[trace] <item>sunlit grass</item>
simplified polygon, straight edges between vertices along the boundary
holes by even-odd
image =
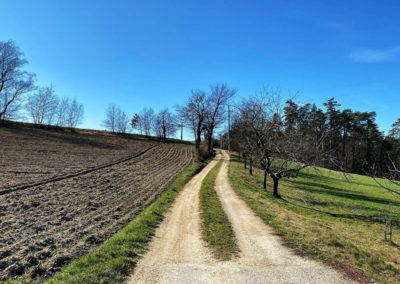
[[[215,256],[221,260],[230,260],[239,250],[237,246],[235,237],[230,222],[223,209],[215,189],[215,183],[216,177],[222,165],[222,161],[219,161],[203,180],[200,192],[200,201],[202,225],[202,234],[203,238]]]
[[[247,203],[264,221],[275,229],[291,247],[295,248],[299,253],[308,255],[345,270],[362,271],[365,275],[378,281],[390,283],[398,283],[400,275],[400,215],[400,200],[378,186],[374,180],[366,176],[354,175],[345,177],[342,173],[321,169],[305,169],[296,179],[283,179],[280,185],[280,193],[283,199],[273,198],[272,193],[272,183],[269,179],[267,192],[263,189],[262,184],[263,178],[261,170],[255,169],[254,176],[250,176],[234,154],[229,169],[229,177],[234,188]],[[384,222],[392,208],[394,225],[392,242],[384,241]]]

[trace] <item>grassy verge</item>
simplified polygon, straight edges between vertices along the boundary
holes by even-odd
[[[105,242],[93,252],[79,259],[73,261],[59,273],[48,280],[47,283],[113,283],[122,282],[133,270],[141,255],[145,252],[158,224],[163,220],[163,215],[171,206],[174,200],[180,191],[189,180],[205,166],[208,162],[195,162],[181,173],[174,181],[162,194],[157,200],[136,217],[125,227],[111,238]]]
[[[217,258],[221,260],[230,260],[238,251],[238,249],[233,231],[229,221],[223,209],[214,187],[216,178],[223,161],[219,161],[203,180],[200,192],[200,204],[202,212],[202,234],[204,239],[215,256]]]
[[[267,192],[262,189],[263,172],[255,168],[254,176],[250,176],[239,160],[233,153],[229,169],[229,179],[234,189],[252,209],[286,241],[287,245],[293,248],[299,253],[318,259],[345,272],[355,280],[366,281],[370,278],[383,283],[399,283],[400,267],[400,229],[399,224],[400,201],[382,190],[368,177],[356,175],[352,175],[349,182],[340,173],[322,169],[318,172],[310,169],[303,172],[298,178],[290,180],[282,180],[280,187],[280,193],[284,199],[274,198],[271,193],[272,184],[269,179]],[[396,224],[393,228],[393,237],[392,242],[384,241],[384,218],[391,206],[393,210],[393,220]]]

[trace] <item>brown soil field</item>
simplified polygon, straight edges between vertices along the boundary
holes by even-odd
[[[158,195],[193,159],[193,148],[184,144],[156,142],[131,136],[124,137],[102,134],[90,134],[19,127],[0,127],[0,280],[27,273],[33,277],[52,275],[72,260],[85,254],[108,238],[127,223]]]

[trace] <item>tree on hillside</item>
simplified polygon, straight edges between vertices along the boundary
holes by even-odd
[[[220,84],[219,83],[211,86],[211,91],[207,99],[208,100],[207,104],[209,109],[206,113],[205,126],[205,133],[208,144],[208,152],[210,153],[213,151],[212,146],[212,140],[214,133],[215,129],[219,127],[226,119],[226,107],[230,99],[236,94],[237,90],[229,87],[226,83]]]
[[[110,104],[106,110],[106,116],[105,120],[103,120],[102,126],[103,126],[110,131],[114,133],[116,131],[117,127],[117,118],[118,114],[120,111],[118,107],[114,104]]]
[[[15,44],[13,41],[0,41],[0,120],[9,119],[14,118],[21,106],[21,100],[23,95],[31,91],[34,85],[34,74],[27,72],[22,69],[28,62],[23,58],[23,54]]]
[[[122,133],[127,133],[128,125],[129,123],[127,114],[124,111],[120,110],[119,111],[117,115],[117,132]]]
[[[191,95],[185,105],[177,107],[177,111],[180,117],[183,118],[186,123],[186,125],[192,129],[194,133],[196,149],[200,149],[201,137],[204,130],[207,117],[209,114],[209,101],[207,100],[207,96],[205,92],[201,90],[192,90]]]
[[[76,128],[77,125],[81,124],[83,119],[84,113],[84,109],[83,104],[79,103],[74,99],[69,106],[66,113],[66,118],[67,126],[72,129],[72,128]]]
[[[67,126],[67,116],[68,110],[70,106],[70,102],[69,98],[64,96],[59,102],[56,110],[55,119],[55,124],[58,126]]]
[[[44,124],[42,123],[52,124],[56,114],[59,102],[57,97],[55,94],[53,86],[40,88],[39,87],[38,91],[31,95],[28,100],[26,107],[28,111],[31,116],[34,123],[37,124]]]
[[[151,108],[144,108],[139,114],[138,116],[137,129],[139,129],[140,133],[149,136],[151,135],[151,131],[153,127],[155,116],[154,110]]]
[[[128,118],[125,112],[121,110],[118,106],[114,104],[110,104],[106,110],[106,117],[103,121],[102,126],[103,126],[108,130],[114,133],[116,132],[121,133],[125,133],[127,132],[128,124],[129,123]]]
[[[130,122],[130,125],[133,130],[138,128],[139,116],[137,113],[135,113],[132,118]]]
[[[154,126],[155,133],[160,137],[164,139],[168,137],[172,136],[176,133],[177,129],[177,126],[176,119],[172,113],[166,108],[158,112],[155,119]]]

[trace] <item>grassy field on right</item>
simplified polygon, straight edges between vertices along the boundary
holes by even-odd
[[[295,179],[282,179],[280,186],[280,193],[283,199],[273,198],[272,193],[272,184],[269,178],[267,191],[262,188],[263,175],[261,170],[256,169],[254,175],[250,176],[236,155],[231,153],[231,161],[229,169],[230,182],[236,191],[255,212],[283,238],[287,245],[293,248],[299,253],[322,261],[344,272],[351,277],[361,282],[367,282],[369,278],[379,282],[388,283],[400,283],[400,199],[396,198],[378,186],[375,181],[368,177],[357,175],[352,175],[347,178],[341,173],[324,169],[306,169]],[[391,241],[384,241],[384,222],[391,211],[393,222],[393,236]]]

